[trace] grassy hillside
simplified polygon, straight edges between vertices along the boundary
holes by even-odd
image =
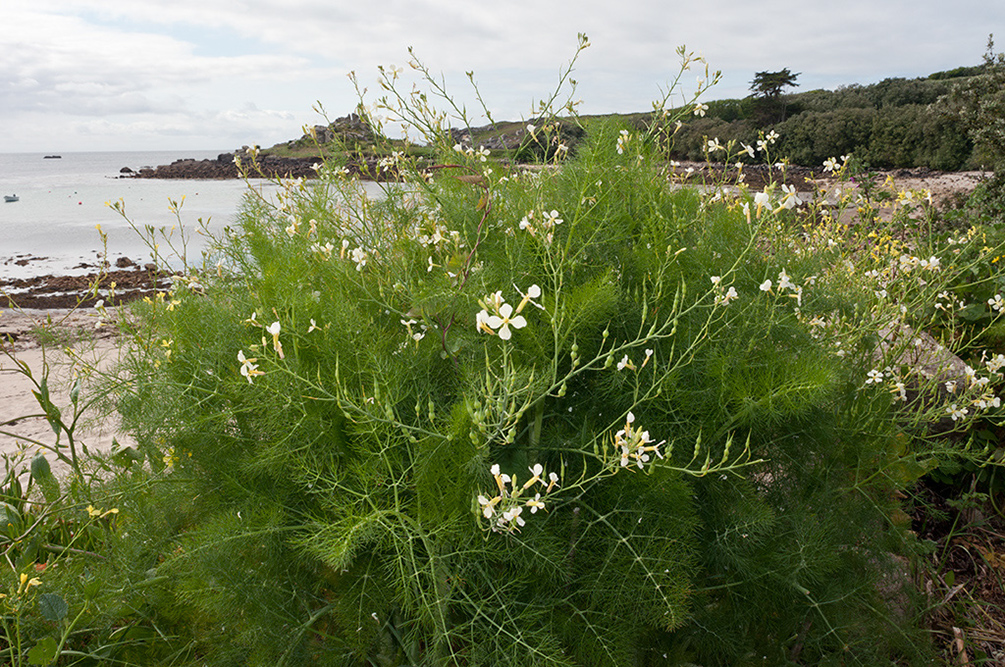
[[[927,167],[944,171],[981,167],[981,160],[958,120],[938,102],[959,83],[982,72],[983,66],[957,68],[914,79],[891,78],[869,85],[852,84],[833,90],[816,89],[780,96],[776,107],[766,107],[765,101],[752,97],[708,101],[704,115],[689,114],[677,134],[669,159],[703,160],[709,138],[755,145],[760,133],[775,130],[780,136],[777,154],[800,166],[818,166],[829,157],[852,154],[861,165],[873,168]],[[264,153],[285,157],[301,157],[346,152],[373,158],[397,149],[413,156],[425,156],[425,148],[391,140],[378,148],[372,133],[353,114],[316,128],[315,137],[310,134],[268,148]],[[484,146],[496,155],[531,163],[547,156],[547,151],[529,140],[525,121],[503,121],[475,128],[457,128],[452,131],[458,143],[473,147]],[[570,117],[563,121],[562,139],[572,151],[597,120],[617,119],[629,127],[646,127],[655,121],[650,112]]]

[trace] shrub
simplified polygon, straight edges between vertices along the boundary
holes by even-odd
[[[884,664],[926,656],[899,559],[912,542],[897,514],[896,495],[952,449],[928,441],[931,392],[880,332],[904,325],[955,274],[927,247],[840,226],[841,211],[798,216],[796,192],[775,188],[734,198],[674,187],[663,165],[661,125],[641,132],[611,123],[594,127],[573,157],[553,156],[557,168],[518,172],[453,150],[439,114],[392,96],[380,104],[426,132],[441,161],[427,172],[399,154],[393,167],[407,179],[372,201],[335,166],[321,166],[317,182],[286,182],[276,202],[249,195],[237,227],[220,238],[207,265],[177,278],[171,296],[136,306],[140,323],[120,409],[152,467],[172,490],[162,502],[179,505],[187,520],[156,573],[170,577],[176,613],[204,632],[195,652],[204,663],[557,665],[734,664],[773,662]],[[925,222],[921,199],[901,192],[896,220],[912,230]],[[926,398],[899,410],[909,385]],[[976,386],[953,400],[979,400]]]

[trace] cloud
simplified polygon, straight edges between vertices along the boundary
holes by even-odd
[[[261,144],[297,135],[301,124],[315,122],[310,105],[319,99],[338,116],[350,111],[358,101],[344,74],[355,69],[363,86],[376,91],[376,65],[406,65],[409,46],[470,110],[479,107],[464,72],[472,70],[497,118],[530,117],[533,100],[546,96],[555,88],[561,67],[574,54],[577,32],[586,32],[594,45],[583,54],[574,73],[586,113],[643,111],[677,73],[676,45],[683,43],[706,55],[713,69],[723,69],[723,80],[711,97],[744,97],[754,72],[787,68],[800,73],[802,89],[877,81],[888,76],[923,76],[933,71],[979,62],[988,27],[1005,22],[1005,6],[980,0],[958,0],[951,7],[934,0],[848,0],[826,4],[773,0],[755,3],[727,0],[687,3],[680,0],[610,0],[476,2],[453,0],[382,0],[368,4],[343,0],[143,0],[137,3],[102,0],[6,0],[5,21],[18,29],[0,32],[0,108],[26,126],[73,123],[97,137],[107,126],[91,121],[104,120],[141,142],[149,139],[142,123],[171,125],[180,134],[186,121],[211,124],[231,116],[243,129],[262,131]],[[696,71],[681,78],[684,93],[694,90]],[[239,117],[248,102],[267,110]],[[414,79],[406,67],[405,89]],[[196,129],[192,142],[207,136]]]

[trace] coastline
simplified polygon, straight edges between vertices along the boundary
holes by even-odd
[[[170,274],[159,270],[152,263],[140,267],[127,257],[120,257],[113,268],[102,269],[99,265],[83,263],[77,266],[80,272],[49,273],[21,278],[0,278],[0,309],[33,310],[72,309],[78,307],[93,307],[99,300],[110,306],[117,306],[170,287]],[[30,267],[32,258],[18,260],[24,268]]]

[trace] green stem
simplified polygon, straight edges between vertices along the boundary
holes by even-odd
[[[52,662],[49,664],[55,664],[59,657],[69,635],[87,610],[87,603],[86,600],[77,616],[73,620],[71,623],[67,624],[57,646]]]

